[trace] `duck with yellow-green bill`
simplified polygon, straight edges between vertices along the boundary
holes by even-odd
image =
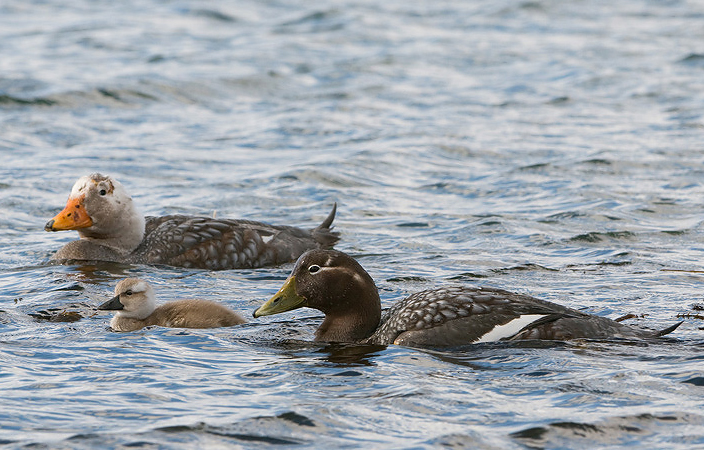
[[[393,344],[416,347],[451,347],[474,343],[534,339],[548,340],[593,339],[636,339],[653,338],[673,332],[681,322],[661,331],[637,328],[606,318],[589,314],[529,296],[494,288],[457,286],[421,291],[397,302],[382,316],[380,298],[373,279],[356,260],[344,253],[332,250],[311,250],[301,256],[281,289],[269,300],[254,312],[254,317],[271,315],[306,307],[319,310],[325,314],[325,318],[315,334],[315,341],[388,345]]]

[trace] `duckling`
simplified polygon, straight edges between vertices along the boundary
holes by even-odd
[[[65,245],[53,255],[52,260],[63,261],[83,260],[104,261],[132,264],[156,264],[216,270],[259,267],[293,261],[306,250],[314,248],[330,248],[339,238],[339,234],[331,230],[336,211],[336,204],[325,220],[312,231],[289,226],[276,226],[248,220],[222,219],[181,215],[170,215],[158,217],[145,217],[140,214],[122,184],[112,177],[96,173],[80,178],[73,187],[65,208],[45,225],[45,231],[77,230],[80,238]]]
[[[98,306],[98,310],[113,310],[117,311],[109,324],[113,330],[122,332],[133,331],[153,325],[176,328],[206,328],[227,327],[247,322],[239,314],[220,304],[205,300],[180,300],[157,306],[153,288],[148,282],[135,278],[127,278],[119,282],[115,288],[115,297]]]
[[[657,332],[632,327],[606,318],[588,314],[534,297],[486,287],[447,287],[419,292],[395,303],[382,317],[380,298],[373,279],[356,260],[344,253],[332,250],[310,250],[299,258],[284,285],[271,299],[254,311],[254,318],[306,307],[317,309],[325,313],[325,319],[315,333],[315,340],[327,342],[351,342],[382,345],[392,344],[415,347],[449,347],[482,342],[532,339],[565,340],[580,338],[645,338],[666,335],[682,323]]]

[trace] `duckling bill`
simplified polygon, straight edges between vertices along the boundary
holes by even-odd
[[[157,306],[153,289],[150,284],[143,280],[134,278],[128,278],[119,282],[115,289],[115,296],[98,307],[99,310],[111,310],[117,312],[109,324],[113,330],[122,332],[135,331],[148,326],[157,326],[177,328],[206,328],[229,327],[247,322],[239,314],[220,304],[205,300],[179,300]]]
[[[554,340],[628,338],[650,338],[671,333],[681,322],[661,331],[652,331],[629,326],[606,318],[588,314],[540,299],[499,289],[481,287],[449,287],[418,292],[394,304],[382,317],[380,299],[374,281],[356,260],[342,252],[331,250],[311,250],[301,256],[281,289],[269,300],[254,312],[254,317],[276,314],[304,307],[317,309],[325,313],[325,319],[316,332],[315,340],[329,342],[352,342],[382,345],[394,344],[417,347],[449,347],[482,342],[534,339]]]

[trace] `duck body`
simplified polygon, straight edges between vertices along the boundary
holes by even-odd
[[[299,258],[289,278],[276,295],[254,312],[255,317],[282,312],[306,306],[320,310],[326,314],[324,322],[316,332],[316,340],[386,345],[393,344],[415,347],[451,347],[475,343],[509,340],[540,339],[552,340],[625,338],[629,339],[650,338],[666,334],[674,330],[679,324],[658,332],[632,327],[606,318],[588,314],[547,301],[499,289],[480,287],[449,287],[419,292],[397,302],[381,316],[380,299],[372,279],[354,259],[344,253],[330,250],[313,250],[305,253]]]
[[[117,311],[110,323],[111,328],[116,331],[125,332],[138,330],[148,326],[158,326],[176,328],[208,328],[227,327],[241,324],[246,322],[240,315],[228,308],[218,303],[206,300],[187,299],[170,302],[157,307],[152,287],[144,280],[129,278],[119,282],[115,289],[115,297],[100,305],[97,309],[104,310],[113,310]]]
[[[382,318],[379,326],[374,333],[362,341],[372,344],[395,344],[409,346],[422,346],[445,347],[473,343],[533,339],[547,340],[594,339],[622,338],[627,339],[655,337],[655,332],[632,327],[607,318],[588,314],[529,296],[494,288],[464,287],[457,286],[418,292],[394,304]]]
[[[339,239],[339,235],[331,230],[336,210],[336,205],[321,225],[311,231],[289,226],[278,226],[249,220],[221,219],[181,215],[172,215],[146,218],[137,211],[132,200],[119,182],[111,177],[96,173],[79,179],[74,186],[64,209],[45,225],[46,231],[77,230],[81,239],[68,243],[52,256],[52,260],[65,261],[79,260],[104,261],[133,264],[156,264],[216,270],[259,267],[292,261],[309,248],[329,248]]]

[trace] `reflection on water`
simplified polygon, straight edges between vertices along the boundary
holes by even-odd
[[[386,347],[378,345],[362,345],[340,344],[329,344],[317,352],[326,356],[325,360],[337,366],[374,366],[374,357],[379,355]],[[360,372],[350,371],[344,371],[337,376],[359,376]]]

